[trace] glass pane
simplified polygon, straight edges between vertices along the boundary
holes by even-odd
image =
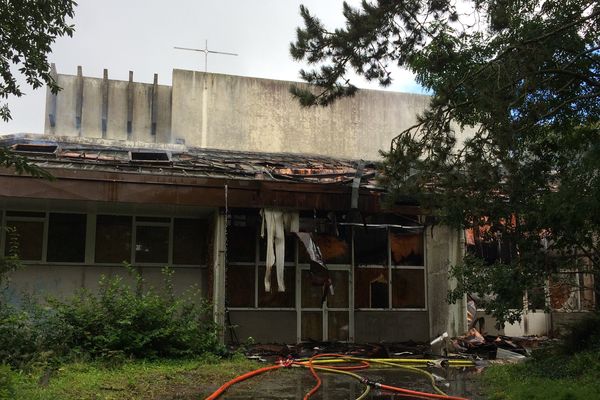
[[[323,293],[323,286],[322,282],[313,282],[312,277],[309,270],[301,270],[301,285],[302,289],[301,298],[301,308],[321,308],[322,306],[321,300]]]
[[[424,265],[424,253],[423,238],[422,234],[407,234],[392,230],[390,233],[390,240],[392,265],[403,265],[420,266]]]
[[[285,234],[284,258],[285,262],[295,262],[295,245],[296,239],[293,234]],[[265,233],[265,238],[259,237],[259,247],[260,261],[266,261],[266,250],[267,246],[266,235],[266,230]]]
[[[132,217],[126,216],[98,215],[96,223],[95,263],[120,263],[125,261],[129,262],[131,258],[132,224]]]
[[[50,213],[49,217],[48,240],[47,261],[54,262],[85,262],[85,256],[86,222],[87,218],[86,214],[72,214]]]
[[[227,257],[229,262],[255,262],[256,237],[257,233],[255,226],[229,226],[227,229]]]
[[[155,226],[136,226],[136,244],[135,263],[168,263],[169,234],[169,227]]]
[[[387,240],[388,238],[387,229],[381,228],[377,229],[373,228],[355,227],[354,232],[355,265],[382,265],[386,266],[388,263],[388,257]]]
[[[272,267],[270,279],[271,285],[271,292],[265,292],[264,280],[266,269],[263,265],[259,267],[258,298],[258,307],[274,307],[293,308],[295,304],[295,268],[291,267],[286,267],[284,270],[284,274],[285,292],[279,292],[278,289],[275,266]]]
[[[388,272],[387,268],[355,268],[355,308],[388,308],[389,304],[388,295]]]
[[[349,341],[349,315],[348,311],[342,311],[340,312],[328,312],[328,340],[333,341]]]
[[[254,266],[230,266],[227,268],[226,283],[226,304],[230,307],[254,307],[255,287],[255,270]]]
[[[322,322],[322,311],[307,311],[301,313],[301,341],[322,341],[323,337]]]
[[[334,289],[334,296],[328,295],[328,307],[333,308],[345,308],[349,307],[349,272],[345,271],[330,271],[330,276],[332,280]]]
[[[10,255],[13,247],[21,260],[30,261],[40,261],[42,257],[44,226],[44,222],[7,221],[7,227],[5,249],[5,255]]]
[[[174,222],[173,264],[179,264],[198,265],[206,263],[207,247],[206,239],[207,237],[207,221],[198,219],[182,219],[176,218]]]
[[[392,304],[394,308],[425,308],[425,297],[424,270],[412,270],[394,269],[392,272]]]

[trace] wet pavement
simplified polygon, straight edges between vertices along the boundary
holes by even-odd
[[[226,399],[302,399],[307,392],[314,386],[315,382],[309,371],[303,368],[292,368],[276,370],[240,383],[229,389],[221,398]],[[474,367],[469,368],[451,368],[445,369],[435,368],[427,369],[431,372],[446,379],[447,387],[442,383],[437,384],[446,394],[463,397],[474,400],[480,400],[484,399],[480,389],[478,372]],[[356,372],[360,375],[375,381],[403,388],[433,393],[430,383],[425,377],[395,368],[372,368]],[[328,400],[356,399],[364,390],[364,385],[351,377],[338,374],[318,372],[323,382],[321,389],[311,398],[315,400],[321,399]],[[414,397],[402,396],[372,388],[367,399],[410,399]]]

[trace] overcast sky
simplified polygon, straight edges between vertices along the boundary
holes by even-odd
[[[81,65],[85,76],[101,77],[104,68],[108,69],[109,78],[127,80],[129,70],[134,71],[134,81],[151,82],[156,72],[160,84],[170,84],[172,68],[204,70],[204,57],[202,53],[174,50],[173,46],[203,48],[206,39],[210,50],[238,53],[237,57],[221,55],[209,55],[208,72],[287,80],[298,80],[298,71],[302,66],[292,60],[289,54],[289,43],[295,39],[295,30],[302,22],[299,12],[299,5],[304,4],[330,28],[343,25],[342,0],[172,0],[168,1],[152,0],[80,0],[74,17],[75,32],[73,38],[58,38],[49,59],[56,64],[59,73],[76,74],[76,65]],[[23,83],[25,97],[9,99],[13,120],[7,123],[0,122],[0,133],[14,133],[21,132],[42,133],[44,124],[45,88],[33,91]],[[422,92],[409,73],[399,70],[394,72],[394,83],[388,90],[411,92]],[[356,79],[355,84],[360,87],[378,87]]]

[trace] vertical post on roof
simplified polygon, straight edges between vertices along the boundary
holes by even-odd
[[[132,129],[133,107],[133,71],[129,71],[129,79],[127,89],[127,140],[132,140]]]
[[[158,101],[158,74],[155,73],[154,76],[152,91],[151,110],[151,134],[154,138],[155,143],[156,141],[157,115]]]
[[[53,93],[48,89],[49,101],[49,113],[48,115],[50,127],[55,129],[56,123],[57,101],[57,94]],[[55,83],[58,81],[58,76],[55,63],[51,63],[50,77],[53,79]],[[53,129],[52,128],[52,133],[55,133]]]
[[[108,109],[108,70],[104,68],[103,72],[102,91],[102,108],[101,121],[102,137],[103,139],[107,137],[107,131]]]
[[[78,135],[81,136],[82,134],[81,130],[82,118],[83,96],[83,84],[82,67],[77,65],[76,91],[75,114],[75,126],[78,131]]]

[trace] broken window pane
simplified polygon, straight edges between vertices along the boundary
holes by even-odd
[[[423,234],[417,234],[405,233],[392,229],[390,232],[390,241],[392,265],[401,265],[420,266],[424,265],[424,257]]]
[[[13,244],[16,248],[17,254],[21,260],[28,261],[40,261],[42,256],[44,229],[44,223],[41,221],[7,221],[7,231],[5,234],[5,255],[10,255],[12,250]]]
[[[85,262],[85,257],[86,223],[88,217],[84,214],[74,214],[50,213],[49,217],[47,261],[52,262]]]
[[[230,266],[227,268],[226,281],[226,304],[230,307],[254,307],[255,289],[255,270],[254,266]]]
[[[392,269],[392,306],[395,308],[425,308],[425,293],[424,270],[414,269]]]
[[[388,238],[387,229],[383,228],[373,228],[355,227],[354,232],[355,265],[388,265],[388,249],[387,242]]]
[[[329,311],[328,314],[328,341],[349,341],[349,315],[348,311],[343,311],[333,312]]]
[[[301,313],[301,341],[322,341],[323,337],[322,320],[322,311],[305,311]]]
[[[351,264],[351,229],[346,227],[340,231],[340,236],[325,234],[312,234],[313,240],[320,250],[324,261],[327,264]],[[299,263],[309,263],[310,260],[303,245],[299,245]],[[343,232],[347,232],[346,233],[342,235]]]
[[[327,300],[328,307],[333,308],[345,308],[349,307],[349,271],[330,271],[330,276],[332,280],[334,288],[334,294],[332,297],[329,293]]]
[[[272,267],[270,279],[271,285],[271,292],[265,292],[264,280],[266,269],[264,266],[260,266],[258,270],[258,307],[262,307],[293,308],[295,304],[295,268],[291,267],[284,268],[284,274],[285,292],[279,292],[278,289],[275,266]]]
[[[169,238],[169,226],[136,226],[136,242],[135,263],[168,263]]]
[[[255,226],[229,226],[227,229],[227,257],[229,262],[255,262],[256,238],[257,232]]]
[[[132,226],[132,217],[126,216],[102,215],[98,215],[96,221],[95,263],[116,263],[129,262],[131,258]]]
[[[355,308],[389,308],[388,291],[388,272],[387,268],[355,268]]]
[[[187,219],[175,218],[174,223],[173,263],[176,264],[198,265],[206,263],[207,246],[206,241],[207,234],[206,229],[207,225],[206,221],[198,219]]]

